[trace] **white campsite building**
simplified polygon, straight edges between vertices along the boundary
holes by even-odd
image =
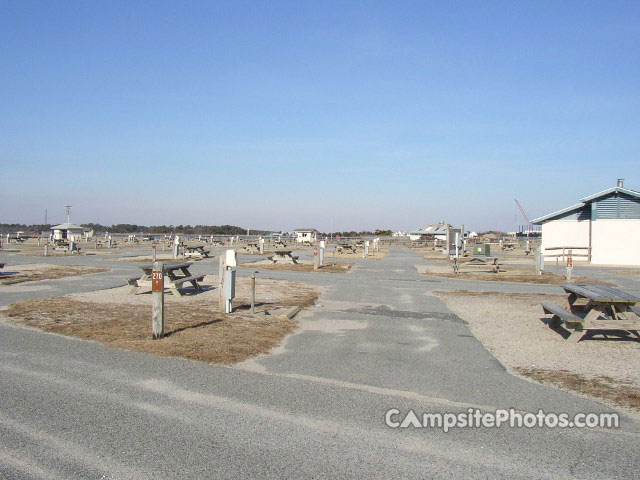
[[[451,226],[442,222],[438,224],[432,224],[420,229],[413,231],[409,232],[409,239],[412,241],[416,241],[421,239],[440,240],[445,241],[447,236],[447,228]]]
[[[616,186],[583,198],[576,204],[532,220],[534,225],[542,225],[542,254],[555,255],[562,252],[561,248],[571,249],[573,254],[587,255],[576,259],[585,258],[593,264],[625,266],[640,266],[640,192],[625,188],[623,180],[619,180]]]
[[[51,227],[53,240],[60,240],[64,239],[78,241],[83,237],[84,233],[84,229],[82,226],[76,225],[69,223],[64,223],[59,225]]]
[[[311,244],[315,242],[317,237],[317,230],[313,228],[308,228],[298,228],[294,229],[295,239],[297,243],[307,243]]]

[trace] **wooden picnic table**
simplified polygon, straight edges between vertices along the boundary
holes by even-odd
[[[204,245],[198,245],[188,246],[189,245],[185,246],[185,256],[195,256],[209,258],[209,256],[210,250],[204,250]]]
[[[188,268],[194,263],[190,262],[179,262],[177,263],[164,263],[165,288],[167,288],[176,296],[181,296],[180,288],[184,288],[184,283],[190,283],[196,291],[203,291],[198,282],[202,281],[205,275],[192,275]],[[136,295],[144,288],[151,288],[151,278],[153,265],[146,265],[140,267],[143,271],[143,275],[138,278],[131,278],[128,282],[133,287],[130,293]],[[175,273],[179,271],[182,275]]]
[[[342,244],[338,244],[336,248],[340,252],[345,249],[351,250],[353,252],[351,253],[356,253],[357,249],[358,248],[354,245],[347,243],[340,243]]]
[[[461,267],[483,267],[490,268],[493,273],[500,273],[502,265],[498,263],[498,257],[490,257],[482,258],[474,257],[466,261],[459,261],[462,259],[453,257],[452,264],[454,273],[459,273]]]
[[[542,302],[542,306],[545,313],[552,313],[553,317],[550,326],[557,325],[559,321],[564,323],[565,328],[572,330],[569,340],[573,342],[577,342],[590,332],[611,330],[626,331],[633,333],[639,337],[640,323],[639,310],[634,306],[640,301],[640,297],[628,293],[605,285],[564,284],[563,288],[568,295],[567,301],[569,306],[569,312],[552,302]]]
[[[286,264],[297,264],[298,256],[292,256],[292,250],[281,250],[283,249],[274,251],[272,255],[268,256],[268,259],[272,261],[275,265],[277,263]]]

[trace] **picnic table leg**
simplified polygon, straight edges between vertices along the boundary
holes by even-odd
[[[582,330],[578,330],[576,329],[571,332],[569,337],[567,339],[568,342],[573,343],[578,343],[583,337],[586,331]]]
[[[195,291],[201,291],[201,288],[196,279],[189,282],[193,285],[192,286],[197,290]],[[185,276],[189,277],[191,274],[188,269],[187,267],[182,267],[181,270]]]
[[[585,322],[596,320],[601,314],[607,316],[606,311],[606,307],[597,304],[593,304],[590,302],[586,307],[586,314],[584,317]]]
[[[130,294],[137,295],[143,287],[143,282],[147,281],[150,275],[144,274],[141,278],[137,280],[137,285],[132,288],[130,292]]]

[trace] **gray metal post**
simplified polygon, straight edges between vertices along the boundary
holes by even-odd
[[[44,248],[44,256],[48,256],[48,243],[49,242],[45,243]]]
[[[255,278],[255,273],[256,272],[252,273],[250,278],[251,280],[251,313],[255,315],[255,282],[256,276]]]
[[[226,268],[226,256],[224,253],[219,256],[218,287],[219,293],[218,297],[219,299],[219,311],[224,314],[226,310],[226,301],[224,293],[224,280]]]
[[[314,259],[313,268],[314,270],[318,270],[319,266],[319,262],[318,249],[317,247],[314,247],[313,253],[314,255]]]
[[[152,326],[152,339],[158,339],[164,337],[164,264],[161,262],[154,262],[152,273]]]
[[[154,264],[156,261],[157,256],[156,253],[157,247],[155,243],[153,245],[152,243],[153,259]]]

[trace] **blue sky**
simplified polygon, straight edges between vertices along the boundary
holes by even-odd
[[[0,1],[0,222],[42,222],[46,208],[52,221],[64,220],[63,204],[73,204],[72,220],[79,222],[158,224],[235,224],[257,228],[287,229],[308,225],[324,230],[379,228],[409,229],[442,220],[476,229],[511,229],[522,222],[513,199],[517,196],[532,218],[574,203],[582,197],[614,185],[617,177],[626,178],[626,186],[640,190],[640,2],[320,2],[87,2]]]

